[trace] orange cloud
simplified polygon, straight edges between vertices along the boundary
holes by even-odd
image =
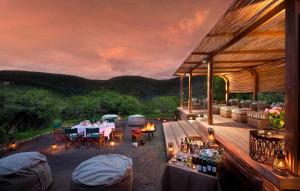
[[[166,38],[172,43],[184,43],[186,40],[187,35],[189,35],[192,33],[202,25],[209,14],[209,10],[199,10],[190,18],[184,18],[178,21],[178,23],[174,26],[168,26],[162,35]]]
[[[0,70],[29,70],[43,72],[71,74],[94,79],[105,79],[120,75],[138,75],[155,78],[171,78],[173,73],[192,49],[208,31],[228,6],[232,0],[211,0],[207,1],[197,0],[156,0],[146,1],[114,0],[104,1],[86,0],[82,1],[62,0],[0,0]]]

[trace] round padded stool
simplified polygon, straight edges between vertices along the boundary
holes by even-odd
[[[119,118],[119,116],[115,114],[107,114],[102,116],[102,120],[104,120],[105,122],[105,120],[109,122],[115,122],[115,120]]]
[[[73,172],[72,175],[71,187],[71,191],[100,191],[132,191],[133,174],[132,163],[132,159],[123,155],[115,154],[109,154],[107,155],[99,155],[95,157],[89,159],[79,164]]]
[[[128,122],[126,123],[130,126],[144,126],[146,121],[145,117],[142,115],[135,114],[137,115],[132,115],[128,117]]]
[[[0,186],[1,190],[10,191],[20,190],[37,191],[46,191],[52,183],[53,179],[51,171],[45,156],[38,152],[23,152],[8,156],[4,158],[0,159]]]

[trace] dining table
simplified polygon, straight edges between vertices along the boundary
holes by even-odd
[[[77,128],[77,130],[78,134],[82,134],[85,138],[86,136],[86,129],[89,128],[99,128],[99,133],[104,133],[104,136],[108,138],[106,139],[110,139],[110,135],[113,129],[115,129],[115,124],[112,122],[106,122],[106,121],[102,123],[101,122],[93,123],[81,123],[71,127],[73,129]]]

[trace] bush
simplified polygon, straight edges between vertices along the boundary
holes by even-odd
[[[8,88],[6,89],[2,89],[0,93],[1,100],[0,123],[2,125],[6,124],[6,126],[11,127],[16,127],[16,129],[21,130],[27,129],[29,128],[36,129],[46,125],[50,123],[53,118],[60,116],[61,107],[62,103],[60,97],[46,90],[30,89],[12,89]]]
[[[177,106],[179,101],[177,97],[173,96],[159,96],[161,97],[156,97],[152,98],[149,102],[145,102],[144,105],[144,114],[151,117],[155,117],[170,118],[177,114]]]

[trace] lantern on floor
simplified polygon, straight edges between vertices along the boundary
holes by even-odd
[[[14,150],[16,149],[17,145],[18,144],[14,141],[12,141],[9,145],[9,149]]]
[[[173,142],[169,142],[168,145],[168,156],[173,157],[174,155],[174,146]]]
[[[211,144],[212,143],[215,141],[214,130],[213,128],[208,128],[208,140]]]
[[[110,141],[110,146],[115,146],[115,142],[114,141]]]
[[[282,153],[277,154],[274,158],[273,165],[273,167],[276,173],[282,175],[286,174],[287,170],[287,164],[285,160],[285,155]]]
[[[51,145],[51,149],[54,150],[56,150],[58,146],[56,143],[57,142],[53,142]]]

